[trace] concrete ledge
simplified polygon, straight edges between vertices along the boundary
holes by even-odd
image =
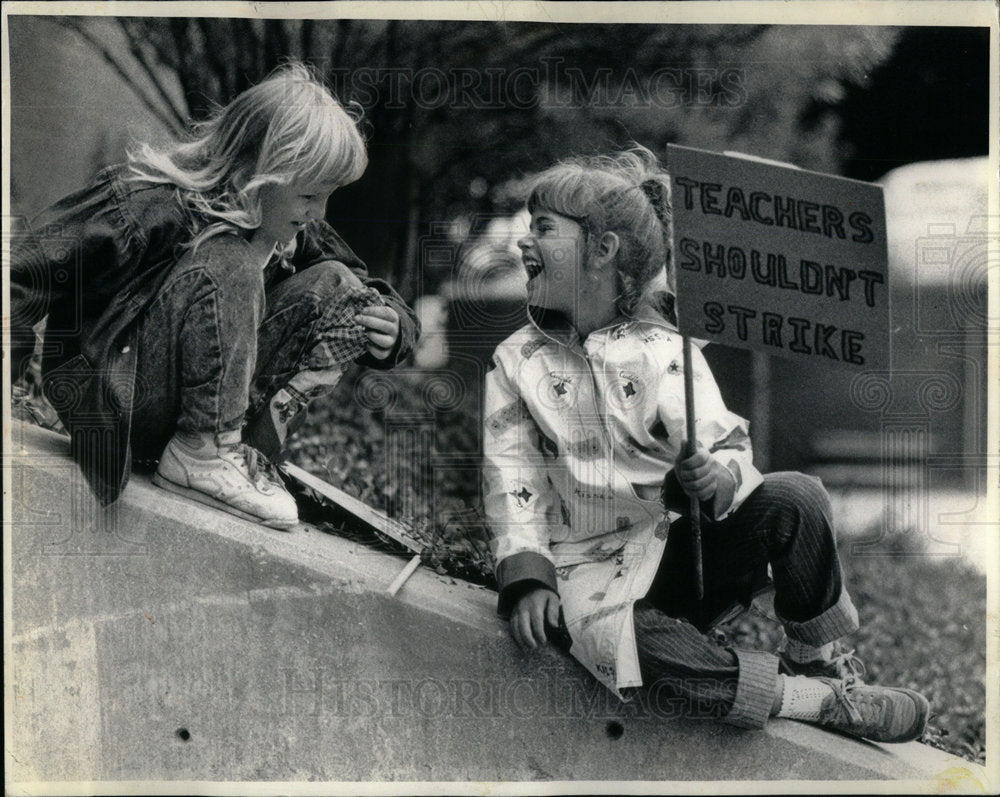
[[[179,498],[136,477],[111,510],[97,509],[60,436],[16,424],[6,463],[11,472],[14,509],[5,540],[7,570],[7,780],[10,791],[36,781],[297,781],[904,780],[945,791],[986,790],[985,774],[973,764],[919,744],[884,747],[843,738],[803,724],[774,720],[763,732],[746,732],[659,706],[619,704],[570,659],[550,650],[522,657],[495,615],[494,593],[420,569],[393,599],[384,592],[405,562],[306,526],[289,533],[270,530]]]

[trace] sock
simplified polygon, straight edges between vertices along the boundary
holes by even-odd
[[[801,676],[787,676],[781,675],[783,684],[780,708],[776,716],[803,721],[819,721],[823,700],[834,691],[828,684],[818,679]]]
[[[188,454],[197,458],[210,459],[218,455],[219,451],[224,448],[239,445],[241,438],[241,433],[239,429],[223,431],[218,433],[210,432],[187,432],[176,430],[174,436],[174,442],[182,446]]]
[[[217,445],[214,432],[186,432],[176,429],[173,441],[181,446],[188,454],[198,458],[211,458],[217,453]]]
[[[780,674],[776,674],[775,689],[772,700],[772,705],[769,712],[769,717],[777,716],[781,706],[784,689],[784,676]]]
[[[811,646],[788,637],[785,638],[784,652],[786,657],[794,662],[802,664],[818,660],[829,660],[832,656],[834,648],[834,643],[830,642],[818,647]]]

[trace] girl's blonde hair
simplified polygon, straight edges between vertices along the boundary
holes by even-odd
[[[617,234],[620,244],[616,264],[619,294],[617,300],[618,310],[627,315],[632,313],[643,291],[653,278],[665,269],[667,285],[673,286],[671,255],[671,210],[669,175],[660,167],[655,155],[645,147],[635,146],[614,155],[567,159],[546,170],[538,176],[528,200],[528,209],[544,208],[576,220],[587,233],[588,247],[596,247],[602,234],[610,231]]]
[[[134,179],[175,185],[182,205],[192,217],[194,237],[189,246],[194,247],[213,235],[238,229],[254,230],[262,223],[258,191],[264,184],[287,184],[291,182],[348,184],[360,178],[367,165],[366,145],[358,129],[359,107],[346,110],[308,67],[293,62],[278,68],[262,82],[242,92],[226,106],[217,109],[207,120],[194,124],[187,138],[159,151],[146,143],[128,155]]]

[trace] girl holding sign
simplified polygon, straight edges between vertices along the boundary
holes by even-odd
[[[908,741],[920,737],[930,709],[924,697],[910,690],[863,685],[860,663],[835,642],[858,627],[857,613],[843,584],[826,494],[819,480],[796,473],[760,474],[753,466],[747,422],[727,410],[705,360],[696,347],[691,355],[696,413],[697,453],[687,456],[682,340],[674,324],[669,279],[671,253],[669,183],[651,151],[639,148],[619,155],[560,163],[540,175],[529,198],[530,231],[519,243],[528,277],[529,322],[498,347],[488,373],[484,439],[485,508],[494,532],[500,614],[509,618],[513,637],[526,650],[551,640],[559,642],[613,692],[644,685],[650,698],[674,713],[676,696],[682,697],[690,715],[715,716],[742,727],[762,727],[769,716],[791,717],[878,742]],[[719,647],[703,634],[749,604],[768,584],[768,564],[773,574],[776,611],[787,636],[779,654]],[[704,598],[697,597],[686,517],[693,496],[700,505],[703,530]]]

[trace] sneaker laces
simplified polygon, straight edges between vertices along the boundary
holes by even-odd
[[[834,698],[839,706],[846,712],[849,720],[857,725],[863,725],[871,722],[872,718],[865,718],[861,712],[861,706],[851,693],[863,684],[859,683],[853,678],[845,678],[841,680],[827,680],[833,692]],[[877,704],[867,700],[861,700],[862,704],[875,708]],[[875,718],[875,722],[882,721]]]
[[[849,673],[843,677],[853,680],[860,680],[866,676],[866,668],[863,662],[855,654],[855,648],[848,651],[842,651],[835,656],[831,657],[830,662],[836,667],[838,672]]]
[[[275,468],[268,458],[255,448],[245,443],[240,443],[228,446],[229,452],[246,471],[249,478],[257,488],[266,494],[271,492],[275,486],[281,485]]]
[[[845,711],[852,722],[858,724],[862,724],[864,719],[858,706],[850,693],[853,691],[858,684],[852,676],[841,680],[824,679],[832,689],[837,704]]]
[[[821,678],[831,689],[833,699],[823,704],[818,724],[830,726],[847,734],[877,742],[898,742],[915,740],[924,732],[929,712],[929,704],[923,696],[911,690],[894,688],[868,687],[852,678],[838,679]]]
[[[785,649],[781,649],[779,653],[783,665],[790,674],[799,674],[840,678],[855,678],[858,682],[863,682],[866,675],[866,668],[862,660],[855,655],[855,649],[846,650],[840,643],[836,643],[829,659],[818,659],[807,662],[799,662],[790,658]]]

